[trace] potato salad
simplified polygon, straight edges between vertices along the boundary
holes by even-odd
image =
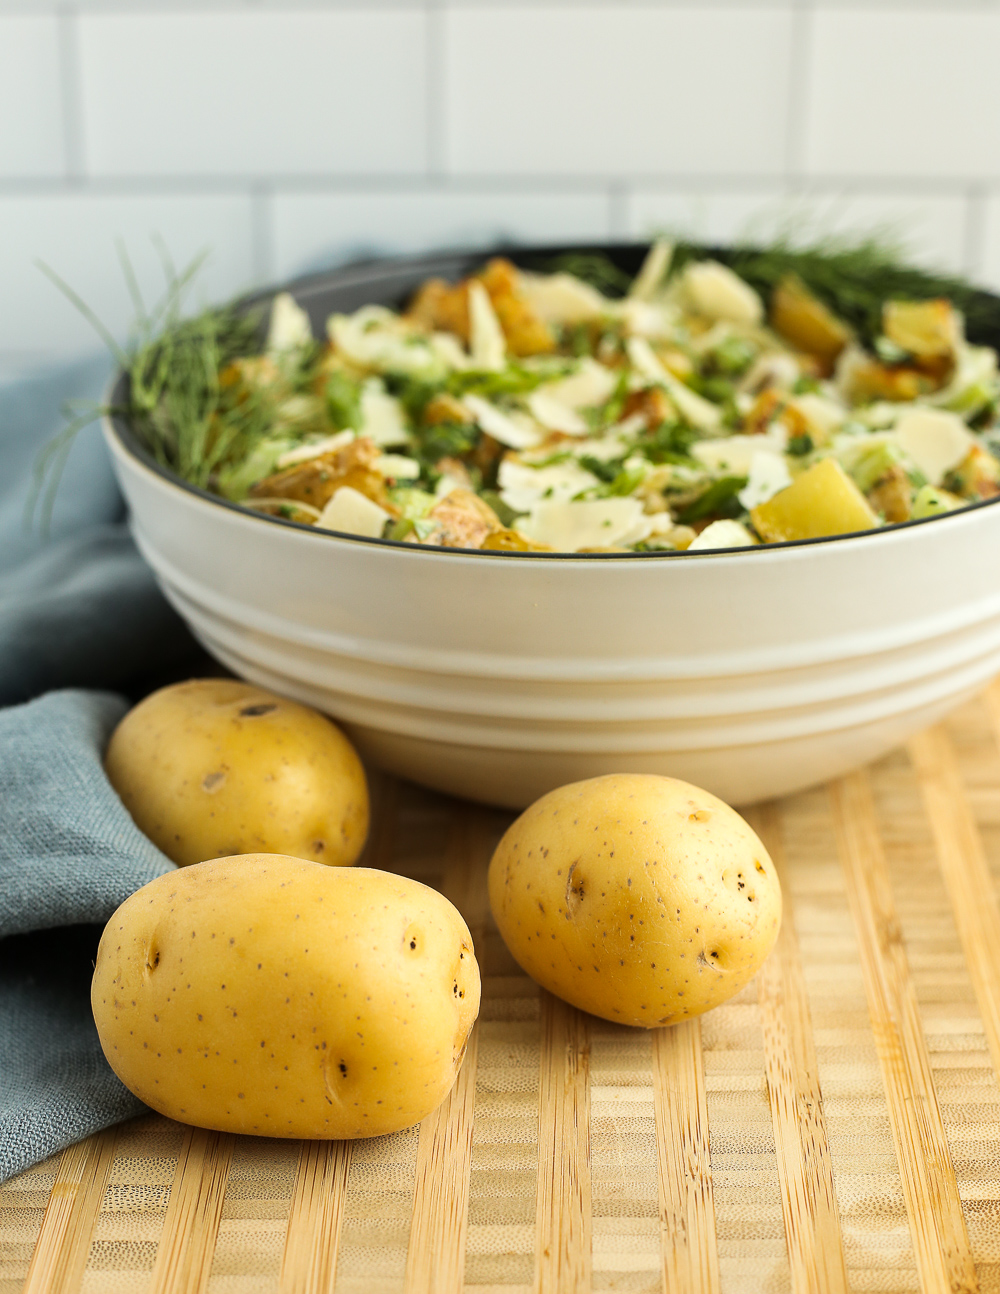
[[[263,428],[246,452],[220,460],[208,488],[253,510],[342,534],[447,548],[528,553],[698,552],[860,532],[939,514],[1000,494],[1000,460],[995,428],[999,391],[996,351],[966,341],[963,314],[949,298],[883,300],[877,330],[865,337],[794,273],[762,292],[718,259],[678,256],[669,242],[654,243],[634,281],[615,294],[566,269],[538,273],[497,257],[460,282],[426,281],[398,311],[375,304],[327,319],[324,337],[314,337],[307,314],[287,292],[273,298],[263,352],[229,360],[218,376],[227,407],[259,409]]]

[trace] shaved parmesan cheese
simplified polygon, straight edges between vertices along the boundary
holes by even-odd
[[[598,318],[607,313],[612,303],[594,288],[570,274],[538,275],[522,271],[517,279],[520,293],[543,321],[558,324],[574,324]]]
[[[266,346],[267,353],[276,356],[297,350],[311,342],[313,338],[308,314],[295,301],[290,293],[283,292],[276,295],[272,303]]]
[[[374,538],[381,536],[384,526],[390,515],[387,511],[352,487],[344,486],[337,490],[326,505],[316,523],[317,528],[335,530],[350,534]]]
[[[548,430],[574,436],[586,435],[589,427],[580,414],[544,389],[539,389],[529,395],[526,402],[529,410],[535,420]]]
[[[528,517],[517,520],[517,530],[531,541],[549,546],[556,551],[571,552],[594,548],[625,547],[647,538],[652,530],[653,520],[644,514],[641,503],[634,498],[622,497],[605,499],[574,501],[545,500],[535,506]]]
[[[506,356],[506,340],[488,293],[482,284],[474,280],[469,283],[470,352],[473,366],[484,370],[499,371],[504,367]]]
[[[470,365],[470,360],[458,339],[453,334],[445,332],[433,332],[430,337],[429,344],[436,357],[442,361],[448,368],[459,370],[467,369]]]
[[[926,477],[931,486],[938,486],[950,470],[958,466],[976,443],[963,421],[958,415],[943,411],[921,408],[909,408],[899,417],[895,427],[895,440]]]
[[[710,524],[693,540],[686,551],[737,548],[755,546],[757,542],[749,530],[740,523],[733,520],[719,520]]]
[[[653,242],[633,283],[628,294],[631,299],[639,301],[647,301],[651,299],[668,273],[673,256],[674,246],[670,240],[658,239]]]
[[[672,312],[663,305],[628,298],[618,304],[617,315],[621,319],[627,334],[656,339],[671,336],[676,322]]]
[[[517,413],[507,414],[482,397],[467,394],[462,402],[479,427],[496,440],[512,449],[527,449],[536,446],[544,439],[544,433],[535,421],[526,415]]]
[[[417,479],[420,475],[420,464],[413,459],[405,455],[383,454],[376,459],[373,465],[378,472],[387,477],[399,479]]]
[[[499,467],[498,484],[502,501],[517,513],[528,513],[544,500],[567,501],[598,484],[597,478],[573,460],[540,468],[534,468],[506,458]]]
[[[647,379],[664,387],[681,417],[697,430],[710,431],[717,429],[721,422],[721,412],[717,407],[688,388],[670,373],[659,360],[646,340],[639,337],[630,337],[626,343],[627,354],[634,368]]]
[[[565,377],[543,384],[538,390],[558,400],[572,410],[603,404],[611,395],[617,384],[617,375],[604,365],[589,357],[585,357],[575,372]]]
[[[761,452],[779,453],[783,447],[783,439],[769,433],[765,435],[752,436],[740,435],[696,442],[691,448],[691,456],[709,468],[741,476],[750,474],[754,457]]]
[[[336,348],[352,361],[362,367],[416,374],[440,364],[426,340],[410,331],[392,311],[380,306],[365,306],[351,316],[333,314],[327,321],[328,336]]]
[[[737,495],[740,504],[748,511],[760,504],[765,502],[793,482],[784,456],[772,450],[758,449],[751,457],[748,483]]]
[[[691,310],[712,320],[722,320],[751,325],[759,324],[763,318],[763,304],[758,294],[729,268],[715,261],[709,260],[688,264],[681,277],[680,286],[682,296]]]
[[[383,385],[379,379],[371,379],[363,385],[361,397],[362,433],[371,438],[379,447],[389,447],[407,443],[409,437],[402,406],[396,398],[386,393]]]
[[[834,401],[813,393],[807,393],[789,400],[789,406],[801,414],[814,438],[824,442],[847,418],[847,411]]]
[[[281,469],[302,462],[339,448],[352,442],[357,435],[352,429],[346,429],[337,433],[309,443],[283,453],[276,462],[276,468]]]

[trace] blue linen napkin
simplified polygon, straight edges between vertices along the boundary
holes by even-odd
[[[145,1108],[118,1082],[102,1055],[88,1001],[93,959],[102,925],[128,894],[174,866],[139,832],[104,776],[101,761],[108,736],[133,699],[169,680],[205,671],[207,660],[160,593],[131,540],[106,451],[95,426],[82,433],[68,458],[47,534],[25,526],[24,515],[38,451],[62,425],[61,406],[68,397],[99,398],[110,369],[103,360],[77,364],[0,387],[0,706],[0,797],[0,1181],[78,1139]]]

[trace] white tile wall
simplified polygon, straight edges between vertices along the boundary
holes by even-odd
[[[64,138],[64,103],[60,85],[59,46],[59,24],[54,17],[13,16],[4,19],[0,32],[0,177],[34,177],[59,175],[65,167]]]
[[[602,192],[534,192],[507,188],[475,192],[447,187],[429,191],[411,190],[277,195],[274,200],[274,273],[279,277],[291,275],[312,261],[315,265],[382,252],[420,251],[449,246],[487,246],[502,243],[608,239],[612,204]]]
[[[596,6],[483,7],[450,13],[444,33],[448,166],[459,174],[609,175],[738,174],[781,173],[785,161],[786,107],[790,74],[792,17],[788,10],[605,5]]]
[[[769,233],[791,219],[808,228],[860,229],[891,225],[916,256],[1000,284],[1000,0],[0,0],[0,369],[28,356],[67,354],[91,347],[90,331],[33,265],[45,258],[121,333],[130,308],[113,249],[116,234],[125,235],[149,286],[157,276],[148,234],[160,231],[180,261],[208,243],[215,249],[201,288],[211,298],[324,261],[383,250],[411,250],[456,243],[642,236],[662,227],[721,239]]]

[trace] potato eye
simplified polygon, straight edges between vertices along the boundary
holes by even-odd
[[[239,711],[240,717],[257,717],[269,713],[277,708],[276,703],[259,703],[245,707]]]

